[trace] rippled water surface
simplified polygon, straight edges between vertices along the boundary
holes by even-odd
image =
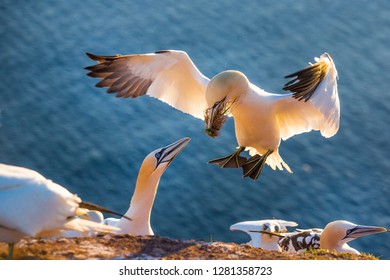
[[[173,238],[248,242],[245,233],[229,231],[229,226],[237,221],[276,218],[298,221],[300,228],[323,227],[331,220],[344,219],[360,224],[390,226],[389,194],[390,184],[389,140],[390,84],[390,7],[387,0],[369,1],[334,1],[223,1],[75,1],[4,1],[0,2],[0,63],[0,161],[34,169],[78,194],[83,198],[123,212],[127,210],[141,161],[151,151],[186,136],[193,139],[162,176],[152,215],[152,225],[156,234]],[[293,174],[265,169],[259,182],[243,179],[239,170],[224,170],[206,163],[210,159],[230,153],[237,146],[232,120],[228,121],[219,138],[211,140],[203,132],[203,123],[152,98],[116,99],[93,86],[98,81],[87,77],[84,68],[92,63],[83,53],[88,52],[106,55],[150,52],[161,49],[179,49],[187,51],[200,70],[209,78],[226,68],[243,71],[252,82],[270,92],[281,92],[285,75],[301,68],[325,51],[331,54],[338,69],[341,106],[341,128],[335,137],[326,140],[317,132],[303,134],[282,142],[280,154],[293,170]],[[390,259],[390,235],[382,234],[362,238],[350,244],[357,249]]]

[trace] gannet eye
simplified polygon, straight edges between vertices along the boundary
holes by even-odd
[[[351,228],[353,229],[348,229],[346,232],[346,236],[350,235],[355,229],[356,228]]]
[[[160,159],[162,153],[160,152],[159,152],[155,154],[155,157],[158,159]]]
[[[275,226],[275,232],[279,232],[279,226]]]

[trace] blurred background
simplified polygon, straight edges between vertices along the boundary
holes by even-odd
[[[45,1],[2,0],[0,4],[0,75],[0,162],[30,168],[63,185],[87,201],[95,202],[123,213],[127,210],[141,163],[149,152],[187,136],[193,139],[166,171],[161,180],[152,214],[152,224],[155,234],[172,238],[244,243],[249,240],[245,233],[229,231],[230,225],[240,221],[276,218],[299,222],[299,228],[324,227],[330,220],[345,219],[358,224],[390,227],[389,197],[390,193],[389,130],[390,94],[390,6],[388,0],[368,1],[287,1],[162,1]],[[132,99],[118,99],[93,86],[99,81],[88,77],[83,67],[95,64],[85,56],[85,52],[107,55],[153,52],[162,49],[177,49],[186,51],[203,74],[211,78],[222,70],[235,69],[244,72],[253,83],[269,92],[280,93],[285,81],[284,76],[305,67],[314,57],[328,51],[338,68],[341,109],[341,125],[338,134],[327,140],[317,132],[305,133],[281,143],[280,154],[294,172],[274,171],[267,166],[258,182],[242,178],[241,170],[221,169],[206,162],[211,159],[231,153],[237,145],[234,133],[233,120],[229,119],[218,139],[211,139],[203,133],[204,125],[201,121],[180,112],[157,100],[147,97]],[[390,237],[387,233],[362,238],[352,242],[351,247],[390,260]]]

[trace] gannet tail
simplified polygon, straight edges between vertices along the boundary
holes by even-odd
[[[279,170],[283,170],[286,169],[289,173],[293,173],[289,166],[284,161],[279,154],[278,149],[274,151],[267,157],[266,164],[267,164],[274,170],[276,170],[277,167]],[[258,154],[262,155],[254,148],[249,148],[248,150],[250,155],[253,156],[257,154]]]

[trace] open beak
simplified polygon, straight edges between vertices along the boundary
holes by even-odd
[[[191,138],[186,137],[184,138],[179,140],[163,148],[162,149],[162,153],[157,163],[157,166],[162,163],[164,163],[168,162],[167,167],[172,161],[186,145],[190,142]]]
[[[227,118],[227,116],[225,106],[225,97],[224,99],[220,101],[215,103],[214,106],[205,110],[205,114],[204,119],[206,127],[205,131],[208,136],[213,137],[213,138],[218,136],[219,134],[219,130],[221,129]]]
[[[351,238],[354,239],[364,236],[374,234],[385,232],[389,232],[386,228],[373,226],[363,226],[359,225],[354,228],[350,230],[348,230],[346,235],[343,239]]]

